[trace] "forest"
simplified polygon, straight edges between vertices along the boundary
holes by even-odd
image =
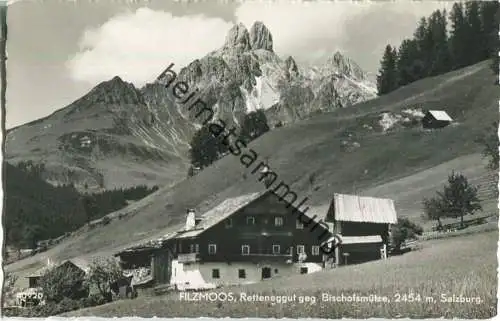
[[[4,225],[7,245],[17,248],[36,248],[37,241],[58,237],[68,232],[74,231],[92,220],[100,218],[107,214],[125,207],[129,201],[134,201],[145,197],[158,189],[158,187],[137,186],[125,189],[108,190],[97,193],[81,193],[72,184],[56,186],[51,185],[40,178],[40,166],[33,166],[34,170],[26,170],[27,166],[23,163],[14,165],[4,162],[4,189],[5,193],[4,218]]]
[[[498,59],[499,43],[498,30],[500,14],[498,1],[469,1],[462,3],[455,3],[449,13],[444,10],[436,10],[428,17],[421,18],[412,38],[403,40],[399,47],[387,45],[382,58],[377,81],[378,95],[386,94],[400,87],[424,78],[438,75],[455,70],[489,59],[493,59],[492,68],[498,74]]]

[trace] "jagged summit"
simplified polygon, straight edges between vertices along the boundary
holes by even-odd
[[[252,49],[262,49],[270,51],[273,51],[273,40],[272,35],[269,29],[265,26],[263,22],[257,20],[252,26],[250,32],[250,44]]]
[[[226,36],[225,45],[224,43],[224,48],[230,49],[234,49],[241,52],[251,49],[250,42],[249,33],[247,29],[243,23],[238,23],[231,28],[228,32]]]
[[[351,59],[347,57],[339,51],[336,51],[331,57],[327,59],[325,67],[335,69],[336,72],[345,76],[361,80],[366,78],[365,72]]]
[[[233,26],[227,33],[223,49],[228,50],[234,50],[238,52],[261,49],[273,52],[273,38],[269,29],[260,21],[253,22],[253,24],[249,32],[246,26],[241,22]]]

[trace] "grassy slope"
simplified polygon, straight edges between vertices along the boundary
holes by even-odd
[[[398,206],[399,215],[418,217],[422,193],[417,191],[404,195],[407,186],[414,188],[419,185],[411,178],[403,179],[411,175],[422,175],[422,171],[437,166],[425,175],[429,178],[423,194],[427,195],[444,182],[449,171],[455,169],[470,171],[477,179],[485,174],[477,155],[481,147],[474,143],[474,139],[497,114],[498,106],[499,87],[494,85],[495,78],[488,66],[488,61],[459,71],[417,82],[378,99],[361,104],[355,107],[317,116],[296,125],[275,130],[254,141],[252,145],[262,160],[268,155],[271,166],[283,181],[290,185],[302,197],[308,195],[311,200],[309,204],[318,205],[327,202],[333,192],[358,192],[364,194],[382,194],[386,196],[405,199],[402,206]],[[196,206],[200,212],[229,197],[263,189],[263,185],[239,161],[237,157],[229,155],[195,177],[180,183],[171,189],[163,189],[121,211],[128,216],[101,228],[79,233],[47,252],[7,266],[7,270],[20,271],[34,268],[48,256],[58,259],[98,254],[106,254],[139,240],[160,235],[184,221],[185,208]],[[408,129],[384,134],[363,129],[363,124],[372,122],[382,111],[398,111],[410,107],[421,107],[425,109],[445,109],[461,124],[430,133],[417,129]],[[361,147],[352,152],[343,152],[340,145],[347,128],[354,134]],[[316,174],[315,186],[310,186],[309,178],[312,173]],[[391,186],[389,182],[398,180],[403,183]]]
[[[124,300],[98,307],[71,312],[67,316],[90,316],[113,317],[133,316],[148,317],[154,316],[163,317],[273,317],[280,318],[284,317],[299,318],[311,317],[326,318],[409,317],[416,318],[437,317],[453,318],[488,318],[496,315],[497,269],[496,253],[497,249],[498,231],[434,241],[424,241],[422,250],[391,258],[386,261],[378,261],[305,275],[279,278],[257,284],[241,287],[231,287],[221,290],[226,293],[232,292],[235,298],[239,298],[241,293],[267,295],[265,294],[283,295],[312,296],[316,297],[316,304],[293,302],[282,304],[236,302],[180,302],[179,293],[174,293],[158,297],[140,297],[132,301]],[[371,295],[386,296],[391,299],[391,303],[348,303],[322,302],[322,293],[333,295]],[[441,294],[481,298],[480,304],[466,303],[441,303]],[[397,293],[402,295],[411,292],[422,297],[420,302],[395,302]],[[435,303],[424,302],[431,296],[435,299]]]

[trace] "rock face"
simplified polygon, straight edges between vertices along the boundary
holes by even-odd
[[[241,52],[249,50],[251,48],[249,34],[247,29],[241,22],[231,28],[227,34],[225,43],[224,47],[227,49],[232,49],[238,52]]]
[[[78,187],[86,185],[92,188],[108,188],[144,184],[173,184],[185,178],[189,162],[188,155],[190,138],[205,120],[199,116],[199,106],[188,109],[186,104],[179,101],[165,85],[172,80],[172,75],[167,73],[139,89],[117,77],[99,84],[87,94],[66,107],[45,118],[23,125],[8,131],[6,139],[6,160],[14,163],[27,160],[45,164],[46,171],[43,178],[54,184],[73,183]],[[278,124],[282,126],[302,119],[312,113],[327,112],[353,105],[376,96],[376,89],[359,66],[350,59],[337,52],[322,66],[311,68],[301,68],[291,56],[283,60],[274,52],[272,33],[262,22],[255,22],[249,32],[243,24],[237,24],[228,31],[224,46],[184,66],[174,66],[170,69],[176,73],[175,81],[182,80],[188,84],[190,92],[198,91],[196,97],[214,111],[214,121],[218,118],[224,120],[228,126],[238,127],[247,113],[258,109],[264,110],[271,128]]]
[[[268,28],[261,22],[257,21],[252,25],[250,33],[250,45],[253,50],[262,49],[273,52],[273,40],[272,35]]]

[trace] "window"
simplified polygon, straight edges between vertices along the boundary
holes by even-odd
[[[279,254],[280,252],[280,245],[273,245],[272,250],[274,255],[275,254]]]
[[[276,275],[277,274],[278,274],[279,271],[276,267],[274,271]]]
[[[255,225],[255,217],[251,216],[248,216],[246,219],[247,225]]]
[[[219,269],[212,269],[212,278],[215,279],[219,279],[220,277],[220,273]]]
[[[299,229],[303,229],[304,227],[304,225],[300,219],[297,219],[296,222],[296,228]]]
[[[246,273],[245,269],[239,269],[238,272],[238,277],[241,279],[245,279],[246,277]]]
[[[250,253],[250,246],[248,245],[242,245],[241,250],[242,255],[249,255]]]
[[[275,226],[283,226],[283,221],[284,223],[283,217],[275,217]]]
[[[230,218],[226,220],[225,223],[225,227],[227,228],[231,228],[232,226],[232,219]]]
[[[297,254],[301,254],[305,252],[304,245],[297,245]]]
[[[215,254],[216,254],[216,244],[209,244],[208,247],[208,253],[212,255]]]
[[[190,244],[190,253],[199,253],[199,244]]]
[[[308,268],[306,267],[301,267],[300,270],[300,274],[307,274],[308,272]]]
[[[318,246],[313,245],[312,248],[312,252],[311,250],[312,255],[319,255],[320,253],[320,247]]]

